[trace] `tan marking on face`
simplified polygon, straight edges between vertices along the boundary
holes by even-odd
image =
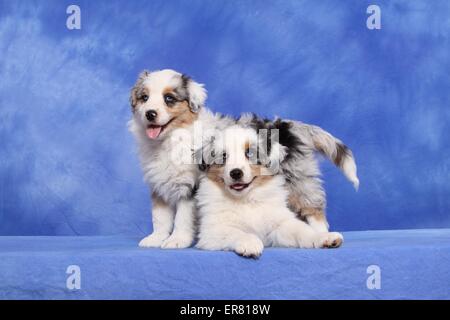
[[[244,145],[244,152],[248,151],[246,150],[250,148],[250,143],[248,140]]]
[[[198,117],[197,113],[192,112],[187,101],[181,101],[174,104],[170,106],[166,106],[166,109],[169,114],[171,119],[174,119],[169,126],[176,127],[186,127],[191,125]],[[161,95],[172,94],[175,98],[177,95],[172,87],[166,87],[163,91]]]
[[[252,184],[256,187],[261,186],[263,185],[269,181],[273,178],[273,175],[265,175],[264,172],[264,167],[260,165],[255,164],[251,164],[250,166],[252,175],[252,177],[255,177]]]
[[[212,164],[207,170],[207,178],[218,186],[222,192],[222,195],[230,199],[235,199],[228,190],[225,190],[228,188],[225,183],[223,178],[224,172],[224,166],[220,165]]]
[[[173,94],[175,97],[175,93],[173,88],[171,87],[167,87],[163,90],[162,94],[163,96],[167,94]]]
[[[150,94],[150,90],[146,87],[143,84],[132,89],[131,97],[131,101],[132,111],[135,112],[138,107],[144,103],[146,103],[142,100],[142,96],[145,95],[149,96]]]
[[[192,112],[187,101],[176,102],[172,107],[166,107],[167,112],[170,114],[170,119],[174,119],[169,126],[178,127],[188,127],[198,118],[198,114]]]
[[[207,175],[206,173],[207,178],[219,185],[222,189],[225,185],[223,177],[224,171],[224,166],[212,164],[207,170]]]

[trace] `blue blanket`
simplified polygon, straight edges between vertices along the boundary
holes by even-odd
[[[138,237],[0,237],[0,298],[7,299],[169,299],[340,299],[348,298],[405,299],[450,298],[450,229],[406,230],[351,232],[344,233],[345,243],[341,249],[311,250],[267,248],[259,260],[244,259],[231,252],[211,252],[194,249],[175,250],[143,249],[137,247]],[[73,268],[66,273],[68,266],[79,266],[79,289],[67,289],[67,279],[73,276]]]

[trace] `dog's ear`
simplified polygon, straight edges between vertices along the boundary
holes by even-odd
[[[141,90],[144,80],[148,77],[150,73],[148,70],[145,70],[140,73],[136,82],[132,89],[131,89],[129,101],[131,106],[132,112],[134,112],[138,101],[138,95],[140,90]]]
[[[215,163],[216,151],[215,152],[216,141],[215,143],[216,138],[215,134],[213,135],[203,141],[202,146],[202,147],[197,150],[195,154],[196,163],[198,164],[198,167],[200,171],[208,171],[208,170],[211,166],[211,165]]]
[[[210,167],[211,166],[209,162],[208,161],[210,160],[205,161],[205,158],[202,151],[201,153],[201,158],[198,163],[199,163],[198,166],[199,170],[204,172],[208,171],[208,170]]]
[[[271,163],[277,163],[278,165],[282,162],[283,162],[286,157],[287,153],[287,147],[284,146],[277,142],[274,142],[272,145],[271,152],[269,158]]]
[[[200,171],[207,171],[208,167],[209,169],[209,164],[205,161],[204,156],[203,154],[204,150],[203,148],[200,148],[194,151],[194,163],[198,164],[198,167]]]
[[[207,92],[203,84],[198,83],[193,80],[187,75],[182,75],[183,84],[186,89],[188,93],[188,98],[189,106],[192,112],[197,113],[200,109],[200,108],[204,107],[207,96]]]
[[[262,163],[267,170],[272,174],[278,174],[281,168],[281,164],[285,159],[287,155],[287,148],[279,143],[279,129],[275,129],[271,128],[260,136],[264,138],[260,142],[259,148]]]

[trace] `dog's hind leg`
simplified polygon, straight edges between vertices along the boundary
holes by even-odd
[[[288,219],[283,222],[273,231],[269,234],[269,238],[272,243],[272,246],[279,247],[288,247],[311,248],[333,248],[338,247],[342,244],[343,238],[341,234],[336,232],[318,232],[315,230],[308,224],[303,221],[294,218],[292,219]]]
[[[312,228],[318,232],[328,232],[329,230],[329,226],[323,209],[317,208],[308,207],[306,208],[302,208],[299,213],[301,219],[306,220],[306,221]]]
[[[172,231],[173,227],[174,214],[174,210],[158,196],[152,193],[152,211],[153,233],[141,240],[139,244],[140,247],[161,247],[162,243],[167,239]]]
[[[318,234],[313,228],[303,221],[294,218],[292,219],[288,219],[281,223],[275,230],[270,233],[268,237],[270,241],[272,246],[277,247],[290,247],[311,248],[320,247]]]
[[[312,228],[318,232],[329,232],[329,224],[328,224],[324,209],[325,205],[325,198],[322,188],[318,189],[317,192],[309,192],[313,195],[318,199],[308,199],[308,201],[305,201],[305,196],[298,191],[299,187],[295,190],[291,190],[288,199],[288,204],[290,209],[297,214],[298,218],[302,220],[307,222]],[[315,205],[312,205],[313,201]]]
[[[167,249],[182,248],[186,248],[191,246],[194,240],[195,234],[195,203],[193,199],[180,199],[177,204],[174,226],[173,232],[171,236],[166,239],[163,243],[161,247]]]

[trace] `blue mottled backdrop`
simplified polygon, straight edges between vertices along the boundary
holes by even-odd
[[[118,234],[141,235],[151,230],[148,190],[142,180],[133,140],[126,127],[130,114],[128,102],[129,90],[141,69],[173,68],[189,74],[197,80],[206,84],[209,92],[209,106],[216,111],[235,114],[245,111],[254,111],[266,116],[277,115],[319,125],[343,140],[353,149],[358,163],[361,186],[357,194],[336,169],[324,161],[322,165],[328,197],[328,214],[333,230],[354,230],[406,228],[450,227],[450,57],[450,1],[312,1],[228,1],[2,1],[0,5],[0,235],[100,235]],[[366,29],[368,4],[378,4],[382,10],[381,30]],[[81,7],[81,30],[68,30],[66,8],[74,3]]]

